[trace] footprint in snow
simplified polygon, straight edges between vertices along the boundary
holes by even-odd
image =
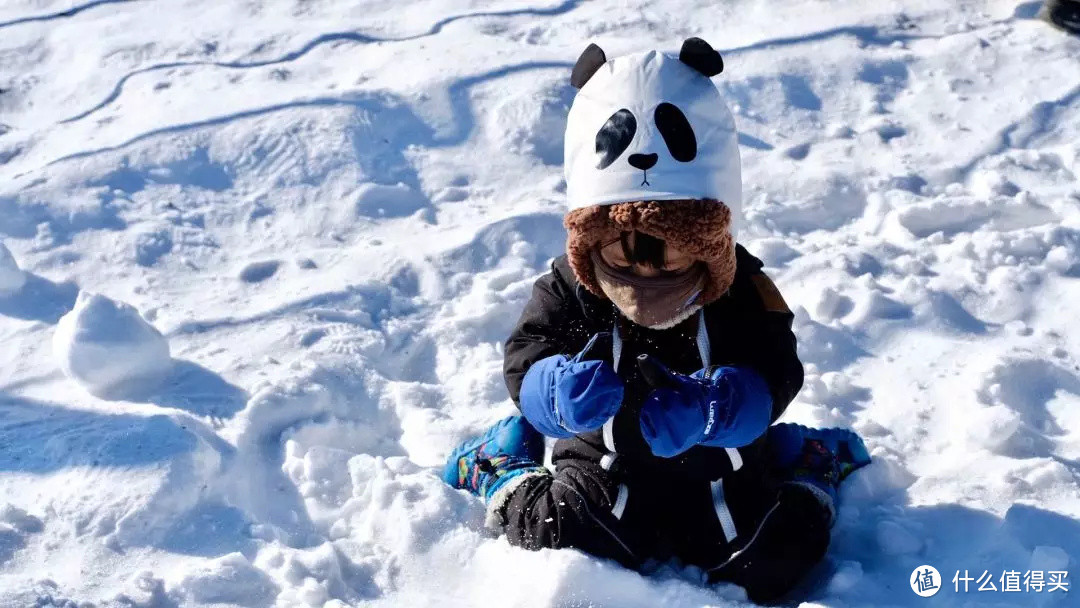
[[[424,195],[405,184],[400,182],[392,185],[369,183],[362,184],[358,190],[355,205],[357,216],[372,218],[388,218],[405,217],[429,205],[429,201]]]
[[[433,203],[445,203],[460,202],[467,199],[471,193],[469,188],[470,182],[469,178],[464,175],[457,175],[449,181],[447,186],[438,190],[431,198]]]
[[[785,151],[785,155],[794,160],[804,160],[809,154],[811,147],[810,141],[790,147]]]
[[[469,189],[458,187],[449,187],[440,191],[432,197],[432,202],[437,203],[445,203],[460,202],[466,200],[469,196]]]
[[[902,126],[890,123],[886,123],[876,128],[877,133],[883,142],[887,143],[894,139],[902,137],[907,134],[907,130]]]
[[[302,334],[299,341],[300,347],[309,348],[317,343],[329,334],[325,328],[317,328],[306,331]]]
[[[240,271],[239,278],[243,281],[249,283],[257,283],[267,280],[275,274],[280,266],[280,261],[276,260],[269,260],[250,263]]]

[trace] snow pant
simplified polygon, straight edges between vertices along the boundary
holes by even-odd
[[[761,462],[743,462],[735,471],[716,481],[677,478],[658,470],[635,470],[633,463],[575,438],[556,447],[555,474],[528,478],[507,498],[502,517],[509,542],[524,549],[575,548],[599,557],[614,560],[629,568],[640,569],[651,560],[665,561],[674,558],[707,571],[711,582],[729,581],[743,586],[754,601],[767,602],[782,598],[823,557],[829,541],[829,513],[814,499],[799,501],[784,499],[784,481],[773,479]]]

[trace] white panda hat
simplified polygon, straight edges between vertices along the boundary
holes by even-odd
[[[653,50],[608,60],[600,47],[590,43],[573,68],[570,84],[579,89],[569,112],[564,143],[564,169],[569,210],[563,221],[568,231],[567,252],[569,263],[580,283],[596,295],[605,297],[597,283],[590,253],[597,244],[635,230],[656,237],[704,262],[710,272],[701,297],[704,304],[720,297],[729,289],[735,274],[735,231],[741,216],[742,190],[738,137],[731,112],[710,79],[724,69],[721,55],[699,37],[685,40],[677,57]]]
[[[723,202],[731,211],[736,221],[741,214],[742,186],[737,132],[731,112],[710,78],[723,70],[721,55],[699,37],[685,40],[678,57],[653,50],[607,60],[601,48],[592,43],[584,52],[573,69],[571,84],[580,89],[569,111],[564,148],[568,204],[571,209],[633,201],[655,201],[689,199],[710,199]]]

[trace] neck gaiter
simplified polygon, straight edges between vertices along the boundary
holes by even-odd
[[[688,318],[701,308],[696,303],[700,297],[706,276],[703,264],[695,264],[689,269],[674,275],[654,277],[643,277],[607,264],[595,249],[591,254],[595,276],[602,291],[629,320],[639,325],[654,329],[670,328]]]

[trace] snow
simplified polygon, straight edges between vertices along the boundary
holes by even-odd
[[[84,291],[79,293],[73,309],[59,320],[53,338],[53,349],[56,359],[56,366],[92,394],[105,399],[131,397],[155,388],[162,383],[172,369],[172,361],[167,340],[130,305],[112,300],[104,296]]]
[[[864,436],[876,462],[847,481],[829,559],[808,585],[808,605],[1068,605],[1066,594],[955,597],[950,584],[930,601],[906,591],[912,569],[931,563],[949,580],[955,571],[1077,569],[1080,553],[1080,335],[1073,312],[1080,293],[1080,41],[1034,19],[1039,3],[1009,0],[776,2],[483,0],[246,2],[18,0],[0,3],[0,446],[0,605],[279,606],[512,606],[740,606],[740,589],[698,585],[699,574],[670,564],[645,577],[575,551],[522,552],[483,531],[480,501],[442,485],[438,470],[451,446],[512,411],[501,376],[502,345],[538,276],[563,248],[562,138],[572,63],[590,40],[613,56],[702,36],[723,52],[727,68],[715,81],[733,106],[744,164],[745,202],[739,240],[762,259],[792,308],[808,381],[785,419],[807,424],[851,426]]]
[[[26,282],[25,274],[20,270],[14,257],[4,244],[0,241],[0,297],[8,297],[13,295],[23,288]]]

